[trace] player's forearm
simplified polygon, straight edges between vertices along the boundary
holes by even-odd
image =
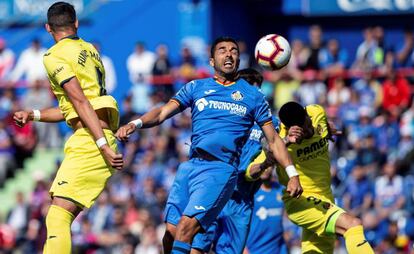
[[[269,146],[271,150],[273,155],[277,161],[281,166],[285,168],[288,166],[293,164],[290,156],[288,153],[287,149],[285,144],[280,137],[276,135],[274,139],[272,144]]]
[[[178,106],[175,102],[171,101],[166,104],[160,107],[155,108],[145,114],[139,119],[132,121],[137,127],[138,128],[148,128],[159,125],[169,118],[180,112],[179,104]]]
[[[159,107],[155,108],[145,114],[140,118],[142,122],[142,127],[140,128],[150,128],[154,126],[156,126],[160,124],[164,121],[165,121],[165,116],[162,115],[162,107]]]
[[[33,121],[34,120],[42,122],[46,122],[51,123],[59,122],[64,120],[64,117],[61,111],[58,107],[54,108],[49,108],[40,110],[40,116],[37,117],[40,119],[35,119],[35,114],[33,110],[28,112],[29,114],[29,120]]]
[[[86,100],[79,100],[72,101],[72,103],[79,117],[83,123],[84,123],[91,133],[95,140],[97,140],[103,137],[104,137],[103,129],[102,128],[98,117],[92,106],[89,101],[85,99]]]

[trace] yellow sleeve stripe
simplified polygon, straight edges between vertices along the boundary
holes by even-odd
[[[261,126],[265,126],[273,123],[272,120],[270,120],[266,122]]]

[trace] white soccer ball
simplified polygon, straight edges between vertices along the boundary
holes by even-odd
[[[282,68],[287,65],[290,59],[291,55],[291,48],[289,42],[283,37],[279,35],[275,34],[268,34],[260,39],[257,43],[255,49],[255,58],[258,64],[264,68],[268,70],[277,70]]]

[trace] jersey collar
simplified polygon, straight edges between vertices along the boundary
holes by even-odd
[[[73,34],[62,38],[61,40],[67,39],[78,40],[80,39],[77,34]]]
[[[230,86],[236,83],[236,81],[234,81],[226,83],[226,82],[224,83],[219,81],[219,78],[216,76],[213,77],[213,78],[215,82],[226,87],[229,86]]]

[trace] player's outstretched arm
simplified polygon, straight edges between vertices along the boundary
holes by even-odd
[[[134,120],[127,124],[119,128],[115,135],[119,141],[128,141],[129,135],[133,133],[136,129],[143,128],[148,128],[159,125],[167,119],[171,117],[180,112],[180,108],[178,103],[174,100],[170,100],[169,102],[162,106],[153,109],[142,116],[141,118]]]
[[[97,115],[92,106],[84,94],[76,77],[73,77],[71,80],[64,84],[63,89],[64,87],[65,92],[73,105],[77,113],[81,120],[86,126],[89,130],[94,138],[104,157],[107,162],[114,168],[120,170],[123,166],[123,162],[122,155],[115,152],[110,147],[107,143],[105,136]]]
[[[19,127],[23,127],[24,125],[30,121],[34,121],[47,122],[51,123],[63,121],[64,117],[61,111],[58,107],[54,108],[49,108],[41,110],[21,111],[15,112],[13,118],[15,122]]]
[[[286,191],[293,197],[299,197],[303,191],[302,187],[299,180],[299,176],[292,162],[290,155],[289,155],[285,144],[279,136],[275,130],[273,124],[263,125],[262,128],[263,132],[268,142],[269,146],[269,150],[280,165],[285,168],[288,175],[290,179],[287,185]]]

